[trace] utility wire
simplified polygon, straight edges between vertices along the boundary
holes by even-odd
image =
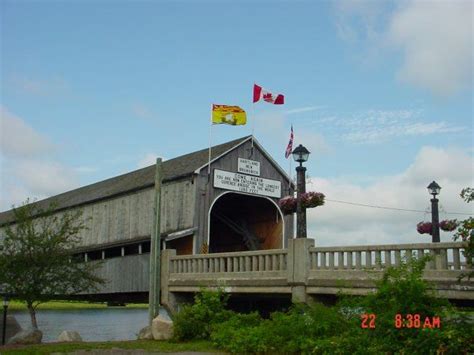
[[[403,211],[410,212],[427,213],[427,211],[425,210],[420,210],[406,209],[390,207],[371,205],[363,204],[344,201],[337,200],[325,199],[326,201],[340,203],[358,206],[374,208],[392,210]],[[462,215],[471,216],[472,214],[465,213],[449,212],[445,212],[443,213],[454,215]]]

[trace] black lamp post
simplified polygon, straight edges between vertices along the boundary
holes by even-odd
[[[2,339],[2,345],[5,345],[6,337],[6,329],[7,313],[9,301],[8,295],[5,291],[5,289],[3,286],[1,289],[1,293],[3,297],[3,320]]]
[[[432,227],[432,243],[440,243],[439,215],[438,208],[438,202],[439,200],[435,197],[440,193],[441,187],[434,181],[427,186],[429,193],[433,195],[433,197],[431,200]]]
[[[302,163],[307,161],[310,153],[305,147],[300,144],[300,145],[293,150],[292,154],[295,161],[299,163],[299,166],[296,167],[297,177],[297,233],[296,238],[307,238],[306,217],[306,209],[302,205],[301,196],[305,191],[305,176],[306,168],[302,166]]]

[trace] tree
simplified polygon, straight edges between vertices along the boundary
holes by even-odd
[[[470,278],[474,276],[473,266],[474,254],[474,217],[470,217],[460,222],[457,230],[453,237],[454,241],[460,239],[464,242],[467,242],[467,245],[463,253],[466,259],[467,266],[472,270],[469,273],[461,275]],[[474,201],[474,188],[464,188],[461,192],[460,196],[468,203]]]
[[[16,298],[26,303],[31,319],[32,326],[37,329],[36,310],[38,305],[59,296],[70,295],[96,288],[105,281],[93,274],[100,264],[82,262],[73,257],[72,252],[78,245],[80,238],[78,233],[86,228],[81,216],[83,211],[77,210],[67,210],[63,212],[55,212],[55,206],[51,205],[43,210],[38,203],[31,203],[27,200],[18,208],[13,207],[15,222],[4,227],[0,253],[0,282],[5,285],[8,293],[12,294]]]

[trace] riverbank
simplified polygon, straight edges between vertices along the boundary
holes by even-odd
[[[79,351],[128,350],[135,350],[139,353],[148,352],[166,352],[171,353],[188,352],[211,353],[218,353],[223,354],[222,351],[212,346],[211,341],[198,341],[182,342],[178,343],[166,341],[142,340],[136,340],[132,341],[91,342],[73,343],[54,343],[26,346],[10,346],[0,347],[0,354],[40,354],[63,353],[69,353]]]
[[[63,310],[86,309],[99,309],[116,308],[107,305],[107,303],[96,303],[80,301],[51,301],[44,303],[40,304],[37,309],[40,310]],[[26,303],[15,300],[11,300],[9,304],[8,309],[12,311],[20,311],[27,310]],[[138,303],[129,303],[123,308],[144,309],[148,308],[148,304]]]

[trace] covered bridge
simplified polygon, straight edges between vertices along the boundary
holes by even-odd
[[[210,169],[208,148],[165,161],[162,165],[160,227],[162,249],[177,249],[177,255],[285,248],[293,234],[293,216],[283,216],[277,203],[280,198],[293,192],[293,187],[284,171],[252,136],[247,136],[212,147]],[[101,259],[106,260],[100,274],[109,281],[97,294],[89,296],[98,299],[146,300],[149,286],[150,243],[154,220],[155,172],[157,168],[153,165],[148,167],[70,191],[37,202],[43,209],[53,202],[57,205],[57,214],[67,209],[81,209],[87,229],[81,231],[80,247],[74,252],[86,262]],[[0,238],[2,238],[2,225],[14,223],[13,211],[0,212]]]

